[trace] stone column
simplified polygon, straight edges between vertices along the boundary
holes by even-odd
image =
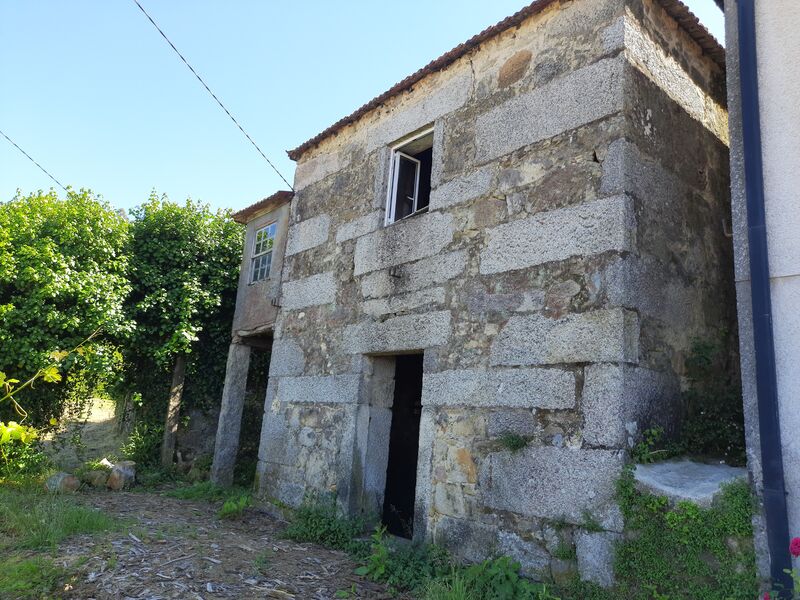
[[[222,486],[230,486],[233,481],[233,472],[239,445],[239,439],[251,351],[251,347],[234,340],[229,349],[224,386],[215,443],[214,455],[210,478],[213,483]]]

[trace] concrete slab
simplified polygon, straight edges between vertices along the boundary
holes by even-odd
[[[747,478],[747,472],[745,468],[732,467],[724,464],[704,464],[684,459],[651,464],[637,465],[634,474],[638,489],[654,494],[668,497],[672,502],[689,501],[705,507],[711,506],[723,485]]]

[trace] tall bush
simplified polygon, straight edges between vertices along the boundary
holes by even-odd
[[[129,290],[125,249],[128,237],[128,224],[125,218],[89,190],[69,191],[62,199],[54,191],[20,195],[0,206],[0,371],[13,372],[21,379],[27,379],[48,362],[48,354],[55,349],[75,347],[99,328],[102,333],[83,346],[82,352],[70,355],[61,367],[69,374],[55,386],[30,386],[19,395],[30,415],[32,424],[40,425],[61,414],[68,400],[81,401],[110,384],[120,361],[119,349],[112,340],[123,333],[129,325],[123,311],[123,302]],[[7,416],[8,407],[0,407],[0,418]]]
[[[182,205],[153,194],[146,203],[132,211],[130,255],[132,292],[126,305],[128,315],[136,324],[128,346],[129,379],[142,397],[142,411],[151,416],[166,414],[161,463],[171,463],[179,412],[185,389],[200,403],[220,396],[237,286],[242,239],[242,229],[223,211],[214,212],[206,205],[188,200]]]

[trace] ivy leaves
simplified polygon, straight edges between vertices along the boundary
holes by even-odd
[[[132,211],[131,242],[130,248],[132,292],[128,305],[129,316],[137,323],[134,337],[140,350],[145,349],[159,364],[166,365],[177,355],[190,353],[204,326],[215,314],[222,302],[223,294],[235,285],[242,240],[241,228],[223,212],[212,212],[208,206],[189,200],[181,205],[153,194],[146,203]]]

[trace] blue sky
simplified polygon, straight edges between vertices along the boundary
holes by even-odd
[[[153,188],[175,200],[191,197],[218,207],[241,208],[285,186],[170,49],[131,0],[38,0],[34,2],[0,0],[0,128],[65,185],[91,188],[115,206],[128,209],[144,201]],[[294,166],[285,153],[446,51],[527,4],[522,0],[412,0],[402,5],[365,0],[281,2],[271,1],[139,0],[284,175],[292,182]],[[10,200],[18,189],[25,193],[55,185],[4,139],[0,138],[0,201]],[[722,15],[711,0],[685,0],[711,31],[722,40]],[[409,24],[402,14],[425,15]]]

